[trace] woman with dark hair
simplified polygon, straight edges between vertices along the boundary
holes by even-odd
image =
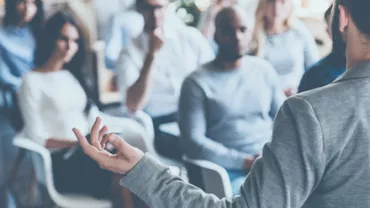
[[[86,194],[96,197],[111,197],[111,189],[121,190],[117,183],[111,183],[117,180],[117,176],[103,170],[93,161],[84,155],[78,147],[77,141],[73,136],[72,127],[79,126],[86,135],[89,131],[89,127],[100,113],[91,101],[90,93],[84,79],[82,71],[86,54],[85,41],[80,26],[73,16],[67,12],[58,12],[46,22],[42,39],[37,46],[35,57],[36,69],[25,75],[19,94],[19,102],[25,125],[22,133],[27,137],[51,150],[55,188],[62,193],[77,193]],[[119,121],[125,128],[125,132],[137,130],[141,126],[133,121],[123,118]],[[122,207],[121,201],[124,197],[120,196],[114,197],[117,207]],[[133,132],[137,136],[144,137],[144,135]],[[101,179],[100,183],[95,183],[97,178]],[[108,130],[105,126],[102,134]]]
[[[7,105],[13,104],[11,98],[13,93],[17,91],[21,84],[23,73],[30,71],[34,66],[34,52],[37,40],[41,32],[44,18],[43,4],[41,0],[5,0],[5,15],[3,23],[0,27],[0,89],[1,93],[0,104],[3,109]]]
[[[151,158],[126,143],[117,136],[113,135],[102,140],[97,133],[91,133],[100,143],[93,141],[89,144],[76,128],[74,130],[85,152],[97,161],[100,165],[117,173],[125,174],[120,184],[134,191],[152,207],[169,207],[260,208],[368,208],[370,204],[370,73],[370,0],[335,0],[332,30],[335,53],[346,54],[346,72],[332,83],[324,87],[293,96],[285,101],[275,118],[272,141],[264,146],[263,157],[256,160],[246,180],[241,188],[241,195],[231,199],[219,199],[213,195],[207,195],[199,189],[171,176],[166,172],[166,168],[159,165]],[[98,147],[104,144],[107,140],[119,148],[118,154],[108,155]],[[95,126],[91,132],[98,132],[99,127]]]

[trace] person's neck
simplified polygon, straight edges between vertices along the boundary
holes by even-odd
[[[28,23],[23,21],[19,21],[16,25],[16,27],[21,28],[25,28],[23,27],[27,26]]]
[[[157,26],[159,27],[152,29],[154,28],[149,28],[145,26],[144,27],[143,32],[146,34],[151,34],[156,30],[159,28],[161,28],[163,31],[163,26]]]
[[[44,72],[56,72],[62,70],[64,65],[64,61],[62,60],[60,60],[56,58],[51,57],[53,58],[51,58],[43,65],[42,70]]]
[[[361,57],[347,56],[346,67],[347,70],[350,69],[355,66],[363,62],[367,62],[370,61],[370,52],[367,52],[367,54],[365,54]]]
[[[370,47],[366,44],[353,44],[358,42],[356,42],[352,43],[348,43],[347,45],[346,56],[346,68],[349,69],[363,62],[365,62],[370,61]]]
[[[272,23],[268,23],[267,26],[267,34],[271,35],[274,34],[279,34],[285,32],[287,29],[286,25],[282,22],[274,22]]]
[[[219,56],[217,56],[215,60],[215,63],[220,66],[221,66],[222,69],[227,70],[234,70],[240,68],[242,64],[242,59],[243,59],[242,57],[236,60],[230,61],[224,59]]]

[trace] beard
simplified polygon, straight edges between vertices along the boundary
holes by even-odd
[[[332,31],[333,49],[333,53],[343,56],[346,52],[346,43],[344,39],[344,37],[341,31],[340,30],[340,18],[339,1],[335,1],[332,13],[333,16],[332,17],[331,27]]]
[[[225,47],[219,46],[219,48],[218,57],[224,61],[226,61],[230,62],[235,61],[243,57],[245,54],[240,52],[233,47]]]

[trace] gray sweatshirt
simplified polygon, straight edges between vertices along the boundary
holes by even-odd
[[[266,143],[271,140],[272,128],[272,122],[279,108],[286,98],[280,85],[278,76],[271,64],[260,58],[247,56],[242,59],[242,63],[239,68],[226,70],[221,68],[214,62],[210,62],[194,72],[184,81],[181,92],[179,110],[179,125],[181,133],[182,144],[185,154],[189,157],[208,160],[229,169],[242,169],[244,159],[248,156],[253,156],[259,154]]]
[[[169,174],[167,169],[153,161],[149,156],[145,156],[122,180],[121,184],[131,190],[153,208],[298,208],[370,208],[370,62],[365,62],[354,67],[333,83],[323,88],[307,92],[287,99],[279,111],[274,122],[272,141],[265,146],[263,152],[263,158],[257,160],[241,189],[241,195],[231,199],[219,199],[213,195],[206,194],[196,187],[187,184]]]

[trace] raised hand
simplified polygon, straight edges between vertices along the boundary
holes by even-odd
[[[163,28],[157,28],[150,34],[149,45],[149,53],[152,55],[158,52],[162,47],[164,43],[163,36]]]
[[[101,119],[98,117],[95,122],[91,131],[90,144],[84,135],[75,127],[73,130],[85,154],[94,160],[103,168],[115,173],[120,174],[125,174],[129,171],[141,160],[144,155],[144,153],[138,149],[130,145],[126,142],[119,136],[115,134],[109,134],[105,136],[104,135],[109,129],[105,126],[100,129]],[[113,145],[117,150],[117,154],[112,154],[104,149],[107,142]]]

